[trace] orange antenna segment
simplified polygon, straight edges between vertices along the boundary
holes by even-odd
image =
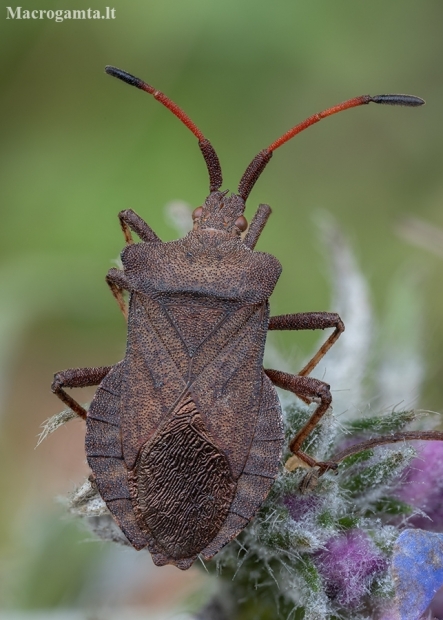
[[[346,101],[342,103],[327,109],[319,113],[313,115],[289,130],[267,148],[267,150],[271,152],[275,150],[291,139],[296,135],[322,119],[347,109],[369,103],[368,98],[370,96],[361,96]]]
[[[105,66],[106,73],[142,90],[150,94],[174,114],[197,138],[199,142],[199,146],[205,160],[208,169],[210,180],[210,191],[216,191],[222,186],[222,178],[221,167],[217,156],[211,144],[195,124],[183,110],[162,92],[156,89],[142,80],[124,71],[112,66]]]
[[[375,96],[365,95],[353,98],[327,109],[308,118],[299,124],[293,127],[274,142],[266,149],[262,150],[252,161],[245,172],[239,184],[239,195],[246,200],[255,183],[271,158],[274,151],[302,131],[314,124],[327,117],[350,108],[355,107],[373,102],[375,103],[389,105],[400,105],[412,107],[419,106],[425,104],[424,100],[416,96],[399,94],[387,94]]]

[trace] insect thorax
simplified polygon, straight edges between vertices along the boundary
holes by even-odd
[[[274,289],[281,272],[281,265],[275,257],[269,254],[252,251],[244,245],[240,239],[231,237],[220,232],[191,231],[185,238],[167,243],[141,243],[127,246],[121,255],[126,277],[132,290],[150,295],[183,293],[203,297],[216,298],[247,303],[260,303],[268,299]]]

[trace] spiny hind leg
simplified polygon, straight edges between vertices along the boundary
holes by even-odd
[[[268,330],[311,330],[324,329],[334,327],[334,331],[320,348],[313,357],[298,374],[300,376],[308,376],[322,358],[338,339],[345,329],[345,327],[340,317],[337,313],[321,312],[309,312],[305,313],[299,313],[270,317]]]
[[[51,389],[64,403],[78,415],[84,419],[87,417],[87,411],[76,401],[64,391],[63,387],[72,388],[94,386],[100,384],[113,367],[111,366],[107,367],[85,368],[69,369],[55,373]]]
[[[328,470],[337,468],[337,464],[329,461],[324,462],[320,462],[301,451],[301,446],[316,426],[331,404],[332,399],[330,391],[330,386],[323,382],[313,378],[295,375],[275,370],[265,369],[265,373],[277,387],[290,391],[300,398],[308,404],[318,399],[320,403],[308,421],[289,443],[289,449],[302,460],[312,467],[317,466],[320,468],[320,472],[323,473]]]

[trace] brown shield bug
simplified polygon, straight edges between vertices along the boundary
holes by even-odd
[[[123,361],[108,367],[71,369],[56,373],[51,390],[86,422],[86,453],[98,490],[119,526],[135,549],[148,548],[157,566],[171,563],[184,570],[198,558],[209,559],[246,526],[266,497],[277,474],[284,441],[280,404],[274,386],[289,390],[306,402],[319,402],[311,418],[291,441],[288,448],[320,474],[337,466],[335,462],[318,462],[299,448],[332,402],[328,384],[307,376],[345,329],[338,314],[324,312],[302,313],[270,317],[268,301],[282,270],[275,256],[253,250],[272,210],[261,203],[249,226],[243,214],[248,195],[276,149],[304,129],[332,114],[368,103],[419,106],[424,100],[408,95],[359,96],[313,116],[288,131],[253,159],[240,181],[237,195],[220,191],[222,180],[220,162],[211,144],[187,115],[169,98],[141,80],[112,66],[105,72],[151,94],[181,120],[197,138],[209,172],[210,192],[204,203],[193,211],[193,230],[180,240],[164,243],[132,209],[121,211],[119,218],[127,244],[122,253],[123,270],[111,269],[106,280],[128,322],[127,352]],[[335,329],[310,362],[297,375],[263,368],[262,361],[267,330],[328,329]],[[62,389],[98,385],[88,412]],[[136,233],[142,242],[133,244],[131,230]],[[123,291],[129,291],[129,311],[123,297]]]

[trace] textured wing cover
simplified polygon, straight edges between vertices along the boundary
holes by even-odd
[[[246,525],[265,498],[276,475],[283,439],[280,408],[274,388],[261,369],[268,314],[267,304],[242,306],[236,303],[172,297],[153,299],[145,295],[133,294],[131,300],[128,347],[125,361],[115,367],[103,381],[90,408],[86,444],[89,464],[94,472],[100,493],[125,534],[136,549],[148,546],[156,564],[172,563],[181,568],[188,568],[199,553],[205,558],[210,558]]]
[[[225,522],[215,538],[201,552],[202,559],[210,560],[221,548],[241,532],[260,507],[267,496],[277,474],[284,440],[284,435],[280,404],[275,389],[267,376],[263,372],[262,377],[262,396],[260,409],[254,434],[245,466],[237,482],[236,491]]]
[[[216,535],[225,520],[235,492],[235,487],[227,459],[211,441],[206,432],[201,418],[191,398],[187,397],[177,410],[167,427],[143,447],[136,466],[130,477],[130,485],[137,517],[142,529],[148,529],[165,553],[165,560],[171,558],[186,560],[195,557]]]

